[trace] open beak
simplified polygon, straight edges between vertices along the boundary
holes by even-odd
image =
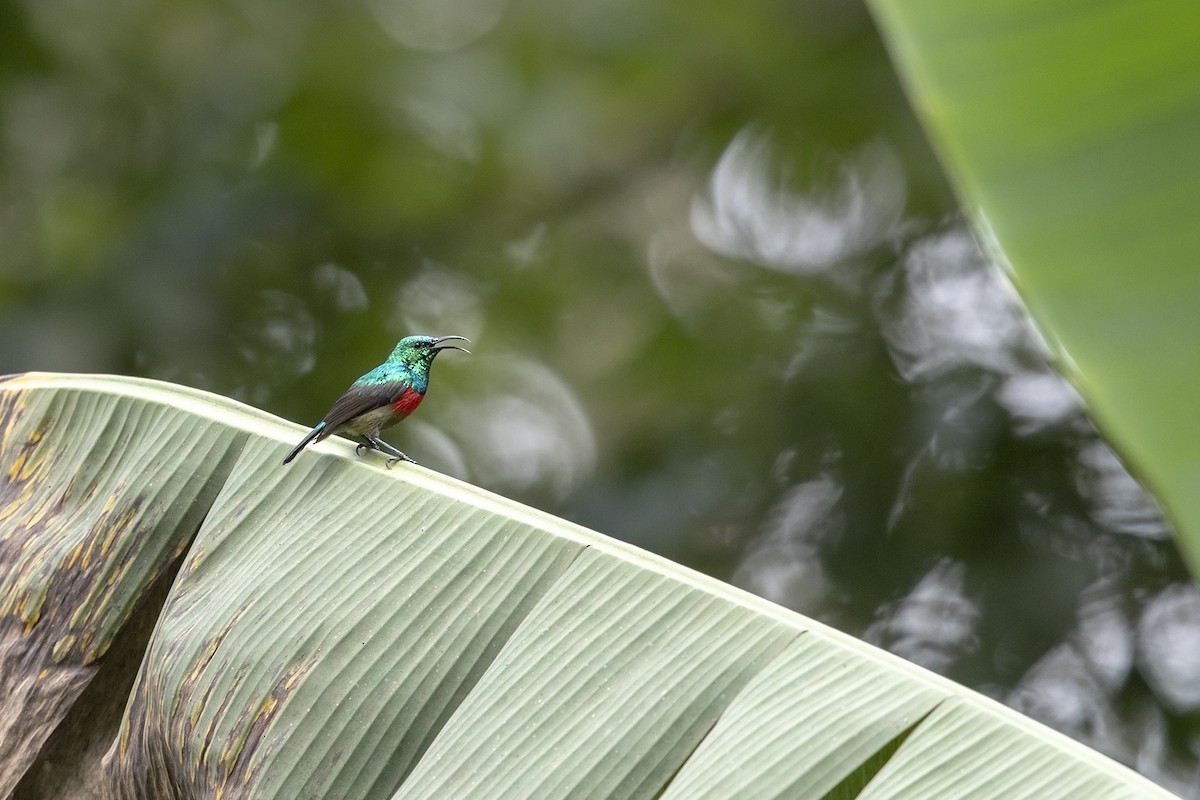
[[[465,337],[454,335],[449,335],[447,336],[439,337],[434,340],[435,345],[439,344],[448,340],[459,340],[467,342],[471,341]],[[438,352],[449,349],[456,349],[470,354],[470,351],[456,345],[452,344],[433,348],[434,352]]]

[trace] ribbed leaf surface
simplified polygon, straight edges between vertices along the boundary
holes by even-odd
[[[894,665],[876,658],[869,648],[843,646],[816,632],[797,639],[784,653],[758,674],[726,712],[714,730],[686,764],[663,798],[753,798],[822,797],[850,780],[859,767],[919,723],[948,694],[911,671],[894,669]],[[856,796],[860,783],[846,796]],[[869,779],[873,773],[858,777]]]
[[[7,435],[0,457],[0,496],[59,497],[58,517],[93,521],[84,511],[101,496],[100,509],[150,495],[135,515],[167,542],[148,563],[168,562],[203,515],[164,605],[103,769],[68,747],[57,750],[55,770],[74,774],[45,790],[37,750],[15,770],[25,797],[214,798],[621,798],[964,797],[1170,797],[1137,775],[960,687],[750,595],[589,531],[417,467],[387,469],[341,440],[322,443],[285,468],[278,461],[303,430],[221,398],[153,382],[71,376],[27,376],[0,383]],[[3,550],[6,583],[51,596],[61,567],[34,578],[18,553],[77,541],[80,527],[38,528],[45,505],[21,501],[5,518],[7,541],[32,543]],[[11,609],[4,620],[16,642],[60,642],[94,609],[87,594],[64,596],[58,613],[26,621]],[[126,524],[88,561],[118,578],[137,563],[138,524]],[[81,441],[118,418],[127,422],[97,439],[111,444],[80,472],[95,489],[63,495]],[[59,465],[36,474],[33,489],[20,484],[25,464]],[[145,576],[125,591],[127,607],[144,594]],[[54,647],[43,647],[42,664],[58,665]],[[58,436],[31,436],[51,419]],[[83,699],[76,717],[93,710]],[[38,681],[17,664],[22,680]]]
[[[619,557],[589,548],[524,623],[395,800],[451,797],[652,798],[659,792],[745,684],[797,635],[797,629]],[[556,731],[551,748],[543,734],[552,726]]]
[[[1011,800],[1015,798],[1079,798],[1083,800],[1137,800],[1148,796],[1146,787],[1116,779],[1123,768],[1074,742],[1064,742],[1060,751],[1044,748],[1043,729],[1010,712],[1000,714],[957,696],[944,702],[917,727],[860,796],[860,800],[882,800],[886,798],[925,798],[929,800]]]

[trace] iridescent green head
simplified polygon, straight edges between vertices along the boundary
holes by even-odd
[[[443,342],[451,340],[470,341],[465,337],[453,335],[439,337],[421,336],[409,336],[399,341],[389,357],[388,362],[394,364],[401,364],[412,369],[426,370],[439,352],[449,349],[455,349],[470,353],[466,349],[452,344],[439,346]]]

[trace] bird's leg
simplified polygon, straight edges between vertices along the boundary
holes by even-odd
[[[390,455],[386,462],[386,466],[390,469],[392,464],[402,461],[406,461],[416,464],[415,460],[378,437],[368,437],[368,439],[375,448]]]

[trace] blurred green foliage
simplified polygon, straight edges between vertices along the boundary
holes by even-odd
[[[1200,611],[1160,517],[1089,424],[1073,393],[1055,377],[1008,287],[975,249],[863,6],[842,2],[603,0],[585,3],[381,0],[338,6],[314,2],[0,1],[0,369],[135,373],[223,392],[308,425],[404,334],[469,335],[474,356],[438,361],[427,403],[390,437],[419,461],[683,561],[883,645],[1028,711],[1178,788],[1196,771],[1198,699],[1149,664],[1181,654],[1169,643],[1200,630]]]

